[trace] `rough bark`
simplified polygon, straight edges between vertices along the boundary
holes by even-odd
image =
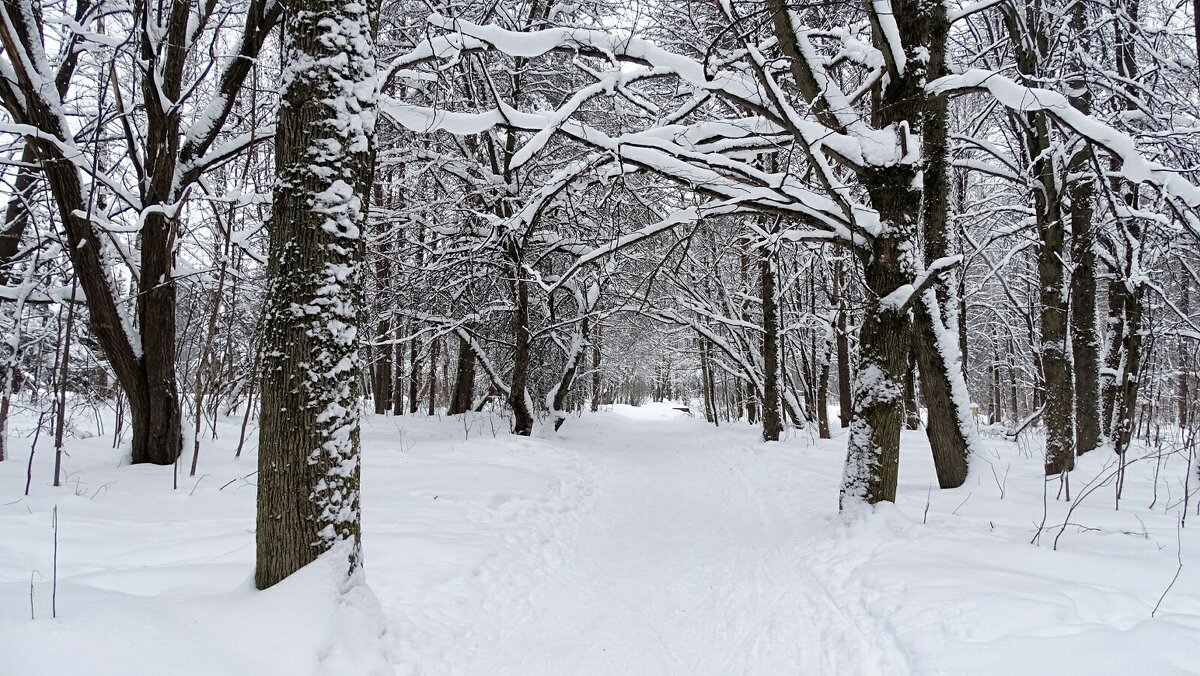
[[[1074,389],[1068,345],[1068,296],[1064,266],[1065,254],[1065,224],[1062,216],[1060,186],[1052,155],[1049,120],[1044,112],[1036,111],[1023,114],[1025,159],[1033,182],[1032,197],[1039,243],[1038,256],[1038,273],[1040,312],[1039,356],[1045,392],[1042,420],[1046,432],[1045,471],[1048,476],[1073,469],[1075,456]],[[1024,16],[1019,16],[1015,7],[1005,7],[1005,21],[1017,59],[1017,68],[1025,81],[1034,83],[1040,75],[1040,57],[1049,52],[1047,35],[1038,28],[1040,5],[1030,4],[1023,7]]]
[[[1071,277],[1071,341],[1074,365],[1075,420],[1076,451],[1079,456],[1099,446],[1101,434],[1100,413],[1100,342],[1096,314],[1096,290],[1094,240],[1092,232],[1091,180],[1077,182],[1071,187],[1072,255],[1074,266]]]
[[[864,167],[858,175],[879,218],[879,228],[869,245],[858,249],[868,293],[860,333],[858,365],[854,382],[854,402],[840,502],[842,506],[895,500],[904,379],[909,345],[907,310],[883,301],[898,289],[913,282],[915,275],[915,244],[921,199],[918,164],[909,160],[908,144],[917,142],[908,132],[919,128],[928,97],[925,92],[926,69],[932,26],[942,5],[911,0],[891,3],[890,10],[904,44],[883,48],[888,75],[872,99],[871,124],[895,131],[903,160]],[[790,66],[794,83],[819,119],[833,129],[840,125],[800,45],[791,17],[791,8],[782,0],[768,0],[774,34]],[[879,5],[867,3],[867,9],[877,40],[884,41]],[[889,57],[891,47],[904,50],[907,63],[903,68]]]
[[[256,586],[267,589],[330,549],[345,552],[350,575],[360,566],[359,474],[360,360],[358,349],[362,297],[360,233],[365,225],[370,186],[370,147],[373,138],[374,18],[366,6],[333,0],[298,0],[289,4],[284,35],[284,74],[275,150],[276,182],[270,220],[259,449]]]
[[[1100,341],[1096,317],[1095,234],[1093,198],[1094,184],[1089,172],[1094,161],[1090,145],[1085,145],[1072,156],[1068,166],[1068,175],[1083,175],[1069,183],[1067,189],[1070,202],[1072,270],[1070,296],[1070,327],[1074,376],[1076,454],[1081,455],[1096,448],[1100,442]],[[1082,74],[1087,66],[1079,56],[1087,53],[1090,44],[1085,4],[1081,3],[1072,4],[1070,27],[1072,39],[1076,44],[1072,59],[1075,72]],[[1090,89],[1081,76],[1070,83],[1069,103],[1080,112],[1090,115],[1092,104]]]
[[[1049,175],[1050,168],[1041,168],[1042,189],[1035,192],[1035,209],[1041,243],[1038,259],[1041,311],[1040,317],[1041,335],[1040,353],[1045,381],[1046,396],[1042,418],[1046,431],[1045,471],[1048,476],[1068,471],[1074,467],[1074,389],[1067,343],[1068,304],[1063,261],[1065,252],[1063,223],[1058,214],[1053,190],[1054,178]],[[1045,136],[1044,117],[1035,123],[1041,136]]]
[[[76,146],[62,106],[77,63],[84,31],[73,31],[66,45],[55,45],[65,56],[54,73],[45,69],[56,60],[45,55],[36,3],[3,0],[6,21],[0,23],[0,40],[12,66],[12,86],[0,87],[0,98],[14,121],[39,130],[25,141],[41,166],[66,233],[71,262],[86,297],[92,331],[129,402],[133,429],[132,462],[173,463],[182,449],[180,404],[175,376],[175,292],[171,272],[178,207],[209,166],[201,160],[220,137],[235,100],[282,8],[277,2],[251,1],[235,55],[218,75],[206,112],[207,125],[184,134],[178,107],[167,102],[180,101],[189,62],[190,31],[200,32],[215,12],[195,13],[191,2],[135,3],[132,38],[140,52],[135,64],[142,79],[144,127],[135,133],[126,122],[124,129],[135,163],[144,217],[140,232],[140,263],[133,311],[140,328],[136,336],[126,329],[135,320],[121,312],[108,277],[109,242],[90,219],[96,195],[85,195],[76,159],[87,154]],[[76,2],[76,22],[92,9],[92,2]],[[111,81],[118,110],[123,106],[114,69]],[[159,34],[150,36],[149,25]]]
[[[1140,247],[1123,246],[1120,242],[1140,242],[1142,238],[1141,228],[1136,218],[1119,218],[1116,223],[1120,233],[1116,242],[1109,242],[1110,250],[1122,252],[1120,267],[1116,270],[1108,291],[1117,297],[1122,311],[1120,336],[1114,335],[1114,340],[1119,339],[1120,368],[1114,384],[1113,416],[1111,425],[1115,451],[1123,455],[1132,439],[1139,387],[1142,353],[1142,323],[1144,310],[1144,283],[1140,278]],[[1121,0],[1119,7],[1123,16],[1114,22],[1115,34],[1114,38],[1117,72],[1121,76],[1125,110],[1139,111],[1143,91],[1139,85],[1141,75],[1138,67],[1136,40],[1126,28],[1126,21],[1134,25],[1139,21],[1140,0]],[[1140,205],[1140,191],[1137,185],[1121,179],[1114,179],[1114,188],[1131,212],[1136,212]]]
[[[899,441],[903,403],[902,387],[908,363],[907,317],[902,313],[881,306],[879,302],[870,302],[866,305],[860,330],[858,367],[854,381],[854,412],[849,430],[847,460],[841,488],[841,503],[843,507],[853,502],[895,501],[899,458]],[[911,206],[919,202],[919,196],[913,193],[911,180],[895,180],[889,189],[898,194],[891,200],[872,199],[880,213],[890,212],[887,223],[894,223],[899,236],[875,238],[871,253],[863,255],[864,276],[869,293],[879,298],[886,296],[911,280],[911,273],[906,273],[903,261],[908,252],[912,234],[906,230],[915,227],[915,214]]]
[[[590,322],[586,315],[580,319],[579,350],[567,356],[567,360],[560,380],[553,390],[549,401],[551,413],[554,418],[554,430],[559,430],[567,417],[566,402],[580,368],[583,364],[587,352],[586,348],[590,332]],[[585,309],[581,307],[579,311],[584,313]]]
[[[926,434],[930,444],[940,488],[960,487],[966,480],[972,441],[970,411],[963,408],[969,404],[964,372],[965,346],[958,331],[960,323],[956,276],[948,271],[913,306],[914,355],[919,369],[921,391],[927,406]],[[951,254],[951,238],[948,225],[949,197],[948,153],[950,147],[946,96],[934,96],[926,101],[921,114],[923,199],[922,216],[925,265],[929,265]],[[945,59],[946,38],[949,25],[944,4],[935,3],[926,13],[928,29],[928,77],[935,78],[946,74]]]

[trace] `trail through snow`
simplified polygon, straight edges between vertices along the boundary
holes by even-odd
[[[878,625],[856,599],[831,586],[831,577],[810,565],[815,536],[825,529],[792,513],[796,476],[776,473],[770,484],[746,480],[747,464],[758,460],[741,444],[730,444],[727,435],[708,439],[695,435],[696,422],[666,409],[651,408],[619,425],[600,426],[577,423],[567,442],[583,438],[591,449],[596,491],[591,509],[582,515],[578,535],[571,548],[570,565],[554,576],[541,604],[480,655],[466,672],[482,674],[737,674],[792,673],[892,674],[904,671],[906,662],[892,635]]]

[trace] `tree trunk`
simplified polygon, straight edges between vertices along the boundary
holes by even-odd
[[[908,365],[908,322],[905,314],[884,306],[876,300],[866,304],[860,330],[858,366],[854,383],[854,413],[849,430],[847,457],[841,488],[841,507],[858,502],[895,501],[898,473],[901,414],[903,407],[903,383]],[[912,274],[904,272],[904,261],[915,223],[915,211],[911,205],[919,203],[919,196],[912,187],[913,182],[909,176],[890,181],[896,196],[892,200],[872,199],[873,204],[880,211],[881,219],[897,235],[876,237],[871,253],[863,255],[864,277],[869,293],[879,300],[911,281]]]
[[[958,331],[961,321],[955,274],[948,271],[914,303],[914,351],[920,377],[920,388],[927,407],[926,433],[930,443],[940,488],[960,487],[966,480],[973,428],[969,408],[969,398],[963,369],[965,348]],[[948,153],[949,141],[946,96],[928,97],[921,115],[922,155],[924,262],[928,266],[950,254]],[[946,37],[949,25],[944,5],[938,3],[928,11],[929,35],[929,79],[947,74],[945,63]]]
[[[698,343],[701,372],[701,386],[705,417],[706,421],[711,423],[716,422],[715,408],[715,404],[712,400],[711,394],[712,390],[710,386],[712,378],[707,346],[709,342],[702,335],[697,338]]]
[[[397,347],[395,361],[394,374],[394,378],[392,390],[393,394],[393,415],[398,416],[403,415],[406,409],[405,384],[405,375],[403,369],[403,352]],[[410,346],[410,358],[415,358],[415,338]],[[408,323],[411,327],[412,322]]]
[[[1064,234],[1062,221],[1056,216],[1054,203],[1040,190],[1035,197],[1041,244],[1038,257],[1041,309],[1041,358],[1045,381],[1046,395],[1042,418],[1046,431],[1045,472],[1048,476],[1068,471],[1074,467],[1074,390],[1070,360],[1067,350],[1067,321],[1068,305],[1063,262],[1064,254]]]
[[[833,335],[827,334],[823,344],[816,387],[817,419],[819,437],[823,439],[831,439],[828,399],[828,388],[831,366],[831,354],[833,347]]]
[[[1008,358],[1009,388],[1010,408],[1014,422],[1021,419],[1019,404],[1017,374],[1017,356],[1013,339],[1010,337],[1008,341]]]
[[[393,361],[394,347],[390,342],[390,323],[388,319],[380,319],[376,326],[376,338],[381,343],[378,347],[374,366],[372,383],[374,411],[379,415],[386,414],[392,406],[393,368]]]
[[[764,441],[778,441],[782,430],[782,422],[780,413],[778,319],[778,308],[775,287],[775,275],[773,254],[768,247],[764,249],[759,261],[760,293],[763,316],[763,337],[761,345],[764,376],[763,387],[762,437]]]
[[[1097,327],[1096,304],[1095,255],[1093,249],[1091,194],[1091,180],[1077,182],[1071,188],[1072,212],[1072,257],[1075,266],[1071,277],[1071,341],[1074,366],[1075,423],[1076,453],[1081,455],[1099,446],[1101,434],[1100,410],[1100,339]]]
[[[40,130],[26,138],[26,144],[41,165],[67,238],[66,247],[88,307],[90,327],[129,401],[134,431],[131,452],[134,463],[172,464],[182,451],[182,427],[174,369],[174,288],[170,280],[170,250],[167,237],[172,225],[163,211],[147,211],[142,243],[142,272],[138,281],[137,312],[141,325],[140,338],[131,336],[125,327],[131,322],[115,300],[105,253],[112,249],[89,218],[90,212],[77,164],[63,154],[62,145],[74,143],[65,118],[61,117],[62,103],[76,59],[74,49],[57,74],[42,70],[47,64],[32,4],[3,0],[10,20],[0,28],[7,50],[36,56],[32,63],[13,58],[20,66],[14,74],[24,107],[14,109],[12,97],[5,101],[14,120]],[[145,161],[154,183],[142,200],[148,206],[169,203],[160,200],[161,177],[173,175],[177,136],[168,134],[163,147]],[[154,126],[160,137],[170,130]]]
[[[416,413],[419,409],[420,382],[422,369],[422,364],[420,360],[420,351],[419,338],[415,337],[410,342],[409,368],[406,407],[409,413]]]
[[[1080,174],[1084,175],[1068,184],[1067,190],[1070,200],[1072,272],[1070,294],[1070,327],[1074,376],[1076,454],[1081,455],[1098,447],[1101,438],[1099,381],[1100,339],[1097,327],[1096,311],[1095,242],[1093,197],[1094,185],[1090,171],[1093,160],[1090,144],[1085,144],[1071,159],[1067,168],[1068,175]],[[1072,54],[1072,64],[1076,73],[1082,74],[1088,66],[1079,58],[1089,50],[1089,28],[1084,3],[1074,3],[1071,10],[1071,38],[1076,47]],[[1073,107],[1086,115],[1090,115],[1092,105],[1090,89],[1081,75],[1070,82],[1069,101]]]
[[[912,430],[919,430],[921,423],[920,411],[917,398],[916,383],[917,378],[916,375],[917,368],[915,363],[910,358],[910,364],[905,374],[904,387],[905,429]]]
[[[1040,247],[1038,251],[1038,276],[1040,308],[1040,337],[1036,344],[1045,388],[1042,421],[1046,431],[1045,472],[1048,477],[1073,469],[1075,456],[1074,389],[1068,345],[1068,293],[1064,271],[1065,237],[1059,181],[1051,154],[1052,142],[1047,114],[1040,110],[1024,113],[1024,148],[1033,185],[1032,198]],[[1017,61],[1017,68],[1027,83],[1036,83],[1040,77],[1041,60],[1048,49],[1048,39],[1041,27],[1038,7],[1026,4],[1022,10],[1012,7],[1005,7],[1005,20]]]
[[[1195,365],[1190,361],[1185,341],[1179,338],[1177,355],[1178,361],[1178,425],[1181,430],[1186,429],[1188,422],[1188,410],[1191,403],[1190,385],[1191,373]],[[1184,278],[1180,308],[1183,316],[1190,316],[1190,301],[1189,282],[1186,270],[1182,272]],[[1200,33],[1198,33],[1198,49],[1200,49]],[[4,419],[0,412],[0,422]],[[0,427],[1,433],[4,427]]]
[[[600,370],[602,353],[601,352],[601,325],[596,325],[594,332],[594,337],[592,347],[591,401],[590,406],[590,410],[595,413],[598,409],[601,387],[601,377]]]
[[[840,258],[835,262],[834,271],[834,292],[833,305],[837,308],[836,331],[836,343],[840,426],[844,428],[849,427],[853,409],[851,390],[848,324],[847,318],[848,312],[845,301],[844,278],[843,264]]]
[[[531,436],[533,428],[533,413],[529,407],[528,380],[530,366],[531,336],[529,326],[529,305],[528,288],[518,254],[514,251],[509,253],[513,261],[510,272],[513,280],[515,308],[512,324],[512,331],[514,343],[513,366],[508,403],[513,413],[513,432],[518,435]]]
[[[429,399],[427,415],[434,416],[436,412],[437,388],[437,370],[441,340],[438,338],[433,338],[431,342],[431,348],[427,389],[429,394]]]
[[[258,488],[256,587],[268,588],[331,549],[346,554],[349,575],[361,565],[359,503],[359,397],[361,366],[357,333],[362,303],[360,234],[365,226],[370,186],[370,147],[373,141],[374,21],[366,6],[333,0],[298,0],[289,4],[284,35],[285,77],[275,141],[277,178],[269,224],[268,290],[264,336]]]
[[[414,336],[410,345],[410,367],[408,389],[407,406],[409,413],[415,414],[419,409],[419,404],[421,385],[421,377],[422,367],[420,360],[419,340],[415,335],[417,331],[413,331]],[[422,268],[424,263],[425,241],[425,228],[423,223],[418,223],[415,260],[417,268]]]
[[[1117,454],[1123,454],[1132,440],[1141,370],[1142,344],[1141,322],[1143,309],[1142,305],[1143,287],[1139,285],[1131,291],[1126,284],[1122,284],[1123,304],[1125,309],[1124,330],[1122,338],[1122,349],[1123,357],[1117,389],[1114,416],[1114,444]]]
[[[453,415],[463,414],[472,409],[473,405],[476,372],[475,371],[476,358],[467,339],[460,336],[459,341],[455,382],[453,388],[453,393],[448,414]]]
[[[564,370],[559,382],[552,392],[553,396],[549,397],[551,414],[554,418],[554,427],[556,432],[567,418],[566,402],[580,367],[584,362],[590,329],[588,316],[584,315],[581,319],[578,351],[568,355]],[[582,306],[580,312],[586,311]]]
[[[989,408],[988,423],[992,425],[996,424],[1002,417],[1000,410],[1001,401],[999,379],[999,358],[997,353],[989,363],[987,376],[989,403]]]

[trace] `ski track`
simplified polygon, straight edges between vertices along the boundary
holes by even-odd
[[[545,587],[535,591],[536,602],[496,608],[505,631],[478,647],[456,673],[541,675],[578,674],[723,674],[814,673],[899,674],[911,669],[891,630],[872,617],[851,582],[854,563],[839,555],[821,555],[819,541],[835,524],[814,506],[827,496],[795,496],[797,463],[763,462],[740,429],[737,436],[717,433],[715,439],[699,439],[698,420],[631,420],[627,424],[595,426],[579,420],[565,443],[584,442],[593,465],[594,497],[591,506],[582,513],[559,569],[546,572]]]

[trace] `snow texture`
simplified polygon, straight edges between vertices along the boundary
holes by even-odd
[[[335,551],[268,591],[252,589],[255,453],[232,459],[240,417],[220,421],[217,441],[204,440],[200,476],[172,492],[170,468],[126,465],[104,437],[71,441],[64,488],[49,486],[53,457],[44,451],[34,458],[31,496],[22,498],[28,441],[14,437],[14,460],[0,463],[0,667],[4,674],[384,674],[766,674],[1195,674],[1200,578],[1188,565],[1200,547],[1196,528],[1176,529],[1186,457],[1162,459],[1144,459],[1130,463],[1121,510],[1113,511],[1111,485],[1083,498],[1063,531],[1069,505],[1049,495],[1041,542],[1029,544],[1043,518],[1042,460],[1024,444],[985,439],[966,486],[939,492],[922,433],[904,433],[898,501],[844,520],[836,510],[844,437],[815,442],[805,435],[764,446],[749,424],[711,426],[661,404],[584,415],[557,434],[514,438],[500,418],[368,417],[363,428],[364,574],[342,586]],[[1072,478],[1076,488],[1112,473],[1111,454],[1102,449],[1081,458]],[[50,619],[53,539],[51,510],[59,511],[57,619]],[[1175,572],[1180,545],[1185,568],[1153,619],[1151,613]]]

